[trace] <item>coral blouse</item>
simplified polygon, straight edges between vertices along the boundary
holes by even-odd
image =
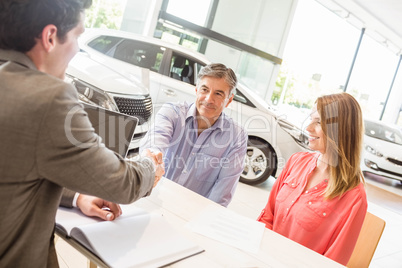
[[[367,211],[367,199],[363,183],[340,196],[329,200],[324,200],[323,194],[328,182],[325,178],[318,184],[309,189],[305,190],[309,175],[317,166],[318,153],[303,152],[292,155],[271,189],[267,205],[257,220],[266,224],[266,227],[319,253],[342,264],[346,265],[353,251]]]

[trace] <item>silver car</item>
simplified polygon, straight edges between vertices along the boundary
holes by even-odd
[[[384,122],[368,120],[366,118],[365,123],[364,146],[361,167],[364,174],[371,173],[378,175],[387,177],[398,180],[402,183],[402,131],[396,126],[384,123]]]

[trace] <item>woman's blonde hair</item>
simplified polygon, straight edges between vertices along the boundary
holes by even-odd
[[[350,94],[344,93],[337,93],[339,94],[326,95],[318,98],[316,102],[318,112],[320,116],[322,129],[325,136],[326,146],[326,153],[329,157],[330,175],[330,179],[324,194],[325,197],[330,199],[339,196],[358,185],[364,181],[360,166],[361,152],[362,148],[364,127],[361,109],[357,101]]]

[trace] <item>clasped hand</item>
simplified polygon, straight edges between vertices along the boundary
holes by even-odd
[[[147,157],[149,157],[153,162],[155,166],[155,179],[153,188],[154,187],[155,187],[165,173],[163,158],[162,152],[152,152],[148,149],[146,149],[142,152],[142,156]]]

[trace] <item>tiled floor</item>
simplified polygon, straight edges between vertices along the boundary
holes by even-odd
[[[402,184],[394,180],[390,180],[373,176],[367,177],[367,186],[366,186],[369,203],[368,210],[386,221],[386,226],[383,234],[371,263],[370,268],[402,268]],[[275,178],[271,178],[258,186],[251,186],[241,183],[238,186],[234,197],[228,208],[238,213],[251,218],[256,219],[266,203],[270,190]],[[60,267],[65,268],[82,268],[87,267],[87,261],[82,255],[72,248],[61,239],[58,239],[56,246],[58,253]]]

